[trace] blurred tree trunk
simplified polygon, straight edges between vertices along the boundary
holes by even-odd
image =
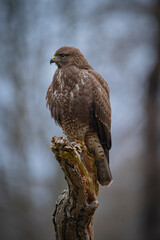
[[[157,59],[154,67],[147,81],[146,104],[146,114],[147,118],[146,129],[146,174],[145,191],[144,202],[145,206],[144,211],[144,233],[143,235],[145,240],[149,240],[153,239],[156,240],[160,239],[160,165],[158,149],[159,143],[158,144],[159,138],[159,127],[158,118],[159,106],[158,99],[160,76],[160,1],[157,0],[155,6],[154,12],[155,16],[154,16],[157,22],[157,29],[158,27],[157,34],[156,45]]]

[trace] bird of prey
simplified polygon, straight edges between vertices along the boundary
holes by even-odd
[[[79,49],[72,47],[68,47],[64,46],[56,51],[54,57],[50,60],[50,64],[55,62],[58,67],[53,77],[53,80],[48,89],[46,99],[52,116],[57,124],[61,126],[64,133],[70,141],[76,140],[84,142],[90,152],[94,155],[97,171],[98,180],[101,185],[109,185],[112,181],[112,177],[109,165],[109,151],[111,147],[111,108],[109,94],[109,89],[108,85],[101,75],[96,72],[88,63],[86,59]]]

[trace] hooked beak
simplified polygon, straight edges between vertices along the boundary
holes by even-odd
[[[50,61],[50,64],[54,63],[54,60],[52,58]]]
[[[50,63],[51,65],[51,63],[55,63],[61,60],[60,59],[58,56],[55,56],[51,58]]]
[[[51,64],[55,62],[56,62],[56,57],[54,56],[55,57],[51,58],[50,63]]]

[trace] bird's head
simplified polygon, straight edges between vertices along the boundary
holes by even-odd
[[[59,68],[64,67],[75,66],[81,69],[87,69],[91,68],[83,54],[81,53],[79,49],[72,47],[62,47],[56,51],[54,55],[55,56],[51,58],[50,63],[56,63],[56,64]]]

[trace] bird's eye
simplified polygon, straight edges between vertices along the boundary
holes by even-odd
[[[59,55],[61,58],[65,58],[66,56],[66,54],[59,54]]]

